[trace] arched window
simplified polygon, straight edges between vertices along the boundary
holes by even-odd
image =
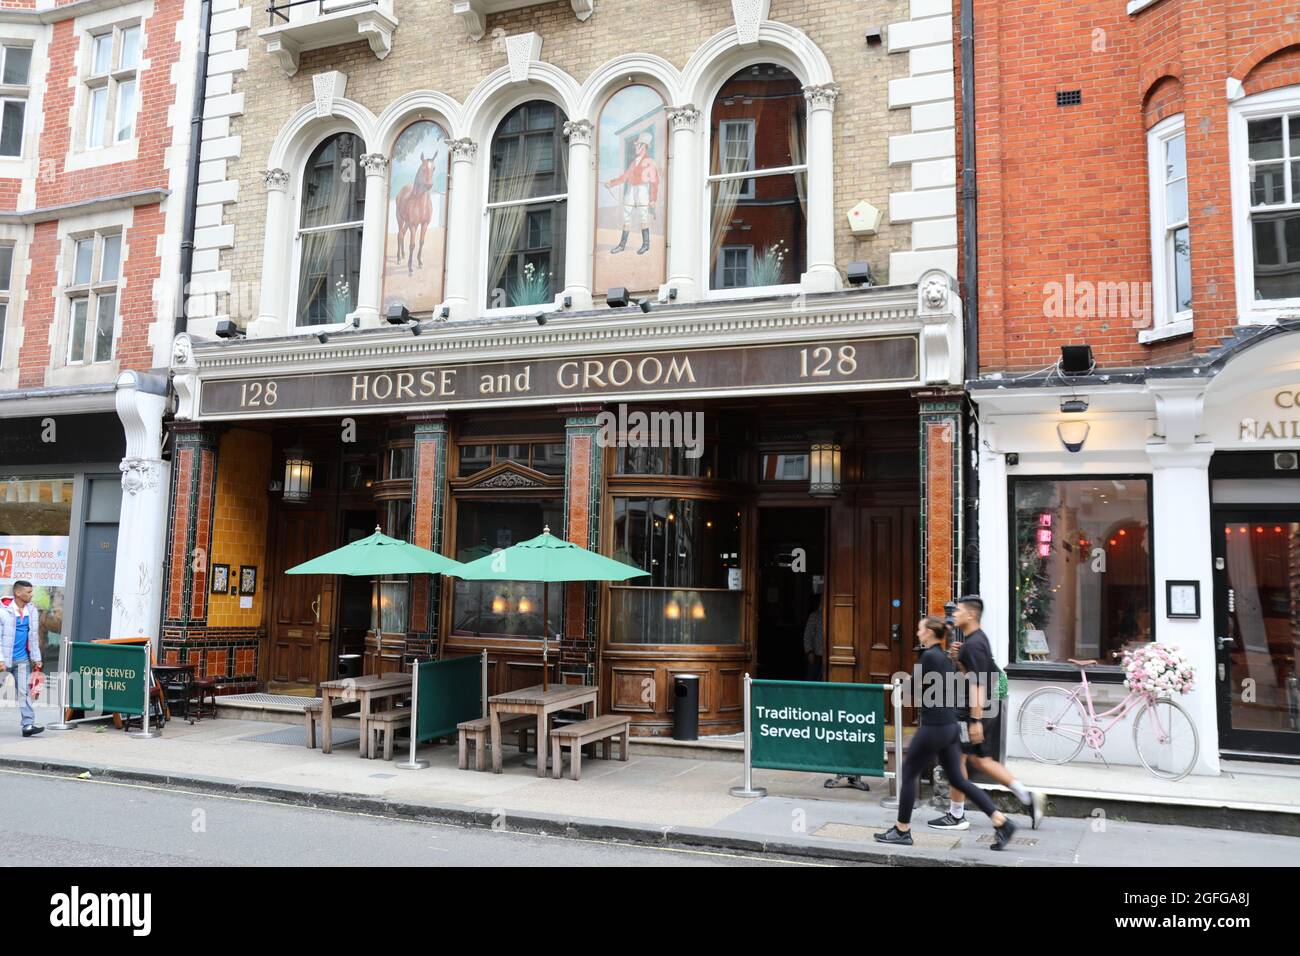
[[[666,276],[667,136],[665,105],[659,93],[647,85],[629,85],[617,91],[606,103],[600,114],[598,141],[598,180],[596,186],[596,212],[594,289],[624,287],[638,292],[656,289]]]
[[[711,162],[708,180],[711,212],[710,244],[710,285],[714,289],[772,286],[797,283],[806,267],[806,217],[807,209],[806,106],[801,82],[791,71],[774,63],[745,67],[723,85],[713,103],[711,115]]]
[[[365,195],[365,175],[359,167],[364,145],[358,136],[347,132],[336,134],[323,141],[311,155],[304,169],[298,230],[299,280],[295,325],[302,326],[342,323],[356,309],[360,264]]]
[[[516,108],[505,117],[492,140],[489,197],[489,270],[487,293],[489,307],[534,305],[550,301],[564,284],[564,250],[567,190],[567,152],[561,130],[567,118],[559,108],[546,101],[533,101]]]
[[[397,138],[392,151],[389,181],[388,225],[385,239],[384,306],[404,305],[413,313],[432,311],[443,298],[444,261],[447,217],[448,159],[445,130],[434,121],[420,121],[407,126]]]

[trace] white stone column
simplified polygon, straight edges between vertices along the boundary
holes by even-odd
[[[476,304],[482,301],[476,284],[481,273],[477,267],[478,223],[482,217],[475,203],[474,169],[477,144],[467,138],[447,141],[450,165],[450,198],[445,259],[446,267],[443,305],[453,319],[473,318],[479,310]]]
[[[263,256],[258,315],[245,332],[250,337],[271,337],[285,334],[288,324],[288,317],[281,314],[286,300],[286,282],[291,288],[297,279],[291,274],[288,236],[291,229],[291,212],[288,194],[290,176],[284,169],[265,170],[264,179],[267,190]]]
[[[800,281],[804,292],[831,292],[841,288],[840,275],[835,262],[833,111],[839,89],[837,84],[822,84],[803,87],[808,109],[806,160],[808,164],[807,187],[807,270]]]
[[[707,207],[705,191],[697,164],[698,122],[701,113],[692,103],[666,109],[666,113],[671,130],[672,148],[669,165],[668,264],[668,278],[661,290],[660,298],[667,299],[668,289],[677,288],[676,302],[697,300],[706,284],[699,278],[700,258],[699,238],[702,228],[700,216]]]
[[[110,637],[150,637],[157,649],[160,642],[161,606],[164,572],[164,534],[168,509],[169,467],[161,458],[163,417],[167,404],[167,380],[165,376],[127,370],[117,378],[115,405],[125,433],[126,455],[120,464],[123,490],[119,522],[120,532],[116,556]]]
[[[592,272],[594,229],[593,161],[591,147],[593,132],[591,121],[584,119],[565,121],[564,132],[569,144],[567,188],[566,237],[563,290],[557,298],[557,305],[562,306],[564,297],[570,297],[573,310],[583,310],[592,308]]]
[[[1212,774],[1220,773],[1217,709],[1218,682],[1214,618],[1214,590],[1208,466],[1214,448],[1205,442],[1181,448],[1159,445],[1148,445],[1148,455],[1152,463],[1152,495],[1155,608],[1154,639],[1181,647],[1196,671],[1196,686],[1192,693],[1179,699],[1198,726],[1200,753],[1195,773]],[[1201,597],[1201,617],[1197,620],[1167,618],[1165,582],[1169,580],[1198,580]]]
[[[385,223],[388,200],[387,178],[388,158],[378,153],[368,153],[361,157],[360,162],[366,177],[366,189],[356,310],[353,314],[361,328],[381,325],[381,306],[386,238]]]

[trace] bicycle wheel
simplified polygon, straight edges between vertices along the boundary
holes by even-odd
[[[1051,764],[1063,764],[1077,756],[1084,744],[1084,731],[1087,726],[1086,714],[1076,697],[1062,688],[1044,687],[1031,693],[1020,707],[1018,718],[1018,731],[1024,747],[1036,761]]]
[[[1135,716],[1133,730],[1134,745],[1141,761],[1149,773],[1161,779],[1178,780],[1186,776],[1194,768],[1199,752],[1199,736],[1195,723],[1181,705],[1167,697],[1148,701]]]

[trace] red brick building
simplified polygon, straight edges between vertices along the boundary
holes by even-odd
[[[160,442],[180,264],[200,3],[195,0],[7,0],[0,5],[0,454],[5,476],[0,488],[0,547],[56,554],[55,567],[42,569],[37,586],[46,646],[56,652],[59,639],[157,634],[167,477]],[[10,578],[32,577],[19,559]],[[118,542],[119,523],[134,529]]]
[[[1296,543],[1300,538],[1300,437],[1291,418],[1298,378],[1300,311],[1300,8],[1279,0],[1130,0],[1068,4],[959,0],[954,13],[973,14],[972,70],[977,198],[973,226],[977,239],[979,371],[968,387],[979,418],[980,564],[989,628],[1009,660],[1012,718],[1036,682],[1074,679],[1070,658],[1097,658],[1104,667],[1130,642],[1154,640],[1181,646],[1197,668],[1198,688],[1181,701],[1200,730],[1198,771],[1218,772],[1220,753],[1300,754]],[[1080,365],[1060,364],[1062,345],[1090,346]]]

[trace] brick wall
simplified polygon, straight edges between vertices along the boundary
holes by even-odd
[[[976,28],[977,159],[979,198],[980,361],[982,370],[1039,368],[1056,360],[1062,342],[1088,342],[1102,365],[1111,367],[1166,362],[1209,349],[1237,323],[1228,163],[1226,83],[1235,67],[1259,59],[1244,78],[1247,94],[1300,81],[1300,9],[1285,0],[1227,4],[1221,0],[1163,0],[1130,17],[1122,0],[1084,0],[1066,5],[1050,0],[974,0]],[[1068,282],[1147,283],[1151,282],[1146,129],[1177,111],[1185,114],[1195,334],[1152,345],[1139,344],[1137,332],[1148,323],[1140,314],[1045,315],[1049,284]],[[1082,105],[1058,108],[1055,93],[1080,89]]]

